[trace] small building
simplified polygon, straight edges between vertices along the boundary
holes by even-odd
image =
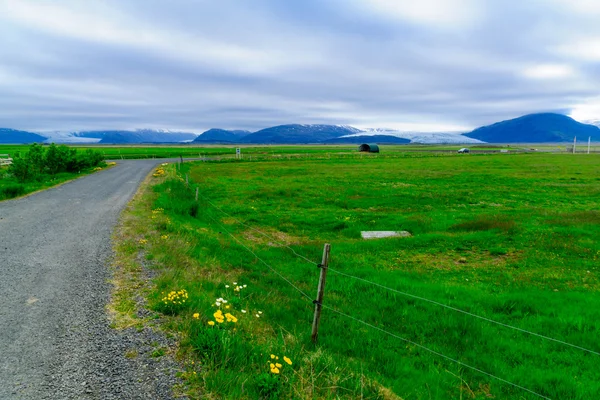
[[[379,148],[377,144],[361,144],[358,149],[359,152],[366,152],[375,153],[379,153]]]

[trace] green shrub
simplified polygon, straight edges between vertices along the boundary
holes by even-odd
[[[58,146],[53,143],[45,150],[43,146],[36,144],[31,145],[27,154],[23,157],[15,158],[10,168],[10,172],[16,177],[19,182],[31,181],[39,179],[41,175],[47,173],[53,175],[63,172],[77,173],[83,170],[104,165],[104,157],[102,153],[88,148],[85,152],[79,153],[76,150],[65,145]]]
[[[15,177],[18,181],[22,182],[34,179],[38,175],[33,166],[28,159],[24,158],[15,158],[10,166],[10,171]]]

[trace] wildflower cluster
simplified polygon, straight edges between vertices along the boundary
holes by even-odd
[[[239,292],[247,287],[247,285],[246,284],[242,285],[241,283],[239,286],[237,282],[233,282],[234,287],[233,290],[237,292]],[[225,285],[226,289],[227,288],[231,287],[229,285]]]
[[[270,359],[268,362],[270,368],[270,372],[274,374],[279,374],[283,366],[282,364],[278,362],[279,358],[279,357],[273,354],[270,355]],[[286,356],[283,356],[283,361],[289,365],[292,365],[292,360]]]
[[[165,170],[162,168],[157,168],[154,174],[152,175],[155,177],[160,177],[165,175]]]
[[[142,239],[144,238],[140,239],[139,240],[139,244],[140,244],[142,245],[147,243],[147,239]]]
[[[167,235],[161,235],[161,239],[165,240],[169,238],[169,236]]]
[[[103,169],[102,167],[96,167],[92,170],[97,171],[99,171]]]
[[[222,306],[221,305],[221,304],[225,304],[229,302],[228,301],[222,298],[222,297],[217,299],[216,300],[215,305],[218,307]]]
[[[238,320],[235,316],[230,313],[227,313],[223,314],[222,310],[218,309],[213,315],[215,319],[216,322],[220,323],[220,324],[225,322],[226,319],[228,321],[226,322],[231,322],[236,323]],[[214,321],[209,321],[209,325],[214,325]]]
[[[169,292],[162,300],[166,305],[180,305],[186,302],[188,295],[187,291],[185,289],[181,289],[183,290]]]
[[[153,210],[152,209],[152,214],[158,214],[164,212],[164,209],[162,208],[157,208]]]

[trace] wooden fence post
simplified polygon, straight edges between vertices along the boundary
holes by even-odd
[[[320,319],[323,299],[326,280],[326,276],[327,272],[330,253],[330,244],[325,244],[324,247],[322,261],[319,266],[320,270],[320,276],[318,285],[317,298],[314,302],[315,306],[314,316],[312,328],[312,333],[311,338],[314,344],[317,342],[318,334],[318,330]]]

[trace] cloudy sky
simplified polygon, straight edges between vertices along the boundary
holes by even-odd
[[[162,128],[199,132],[212,127],[254,130],[283,123],[326,123],[423,131],[460,131],[533,112],[553,111],[568,114],[579,120],[600,118],[600,0],[145,0],[0,0],[0,127],[39,131],[58,130]]]

